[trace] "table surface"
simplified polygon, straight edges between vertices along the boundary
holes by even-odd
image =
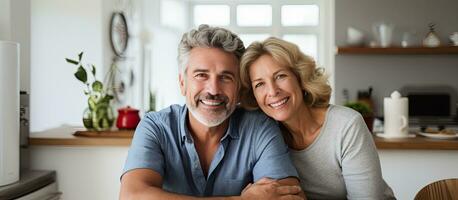
[[[86,137],[74,136],[75,131],[84,130],[84,128],[78,127],[62,127],[48,130],[41,132],[32,133],[29,139],[29,145],[52,145],[75,146],[129,146],[133,138],[99,137]],[[375,143],[378,149],[402,149],[433,150],[458,150],[458,140],[456,139],[449,140],[433,139],[417,135],[416,137],[410,138],[394,138],[390,139],[374,136]]]
[[[56,171],[46,171],[34,170],[32,171],[22,171],[21,173],[20,180],[16,182],[9,185],[3,186],[0,187],[0,199],[15,199],[19,197],[41,188],[56,181]]]

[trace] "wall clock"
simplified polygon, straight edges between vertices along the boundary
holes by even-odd
[[[128,33],[128,27],[127,22],[125,16],[122,12],[114,12],[112,15],[110,25],[110,39],[112,48],[117,57],[123,57],[128,45],[129,34]]]

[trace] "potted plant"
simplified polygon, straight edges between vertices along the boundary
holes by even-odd
[[[83,123],[85,127],[90,130],[94,130],[99,131],[108,130],[112,127],[114,120],[114,115],[112,110],[111,101],[114,98],[111,94],[111,90],[104,86],[104,84],[96,78],[96,69],[95,65],[91,64],[84,65],[82,62],[83,52],[78,54],[78,60],[66,58],[66,61],[71,64],[77,66],[77,69],[74,75],[78,81],[80,81],[88,87],[84,90],[84,94],[88,96],[88,106],[85,110],[83,116]],[[113,73],[113,66],[108,74],[112,79]],[[90,74],[92,78],[87,75]]]
[[[374,119],[374,115],[373,112],[368,105],[362,102],[355,101],[357,102],[348,102],[343,105],[345,106],[354,109],[362,115],[365,122],[369,130],[372,132]]]

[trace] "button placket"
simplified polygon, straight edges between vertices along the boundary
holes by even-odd
[[[190,141],[186,143],[186,146],[190,160],[192,170],[191,171],[194,183],[198,189],[201,194],[203,194],[205,187],[206,183],[206,179],[203,174],[202,167],[201,169],[199,158],[197,152],[193,143],[192,140],[187,140]]]

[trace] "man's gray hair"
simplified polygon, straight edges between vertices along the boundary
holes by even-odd
[[[179,45],[178,50],[178,63],[180,68],[180,72],[182,75],[186,71],[189,55],[192,48],[196,47],[219,48],[226,52],[233,53],[239,61],[241,57],[245,50],[244,45],[242,41],[237,35],[226,29],[218,27],[213,27],[203,24],[198,27],[198,30],[194,29],[184,34]]]

